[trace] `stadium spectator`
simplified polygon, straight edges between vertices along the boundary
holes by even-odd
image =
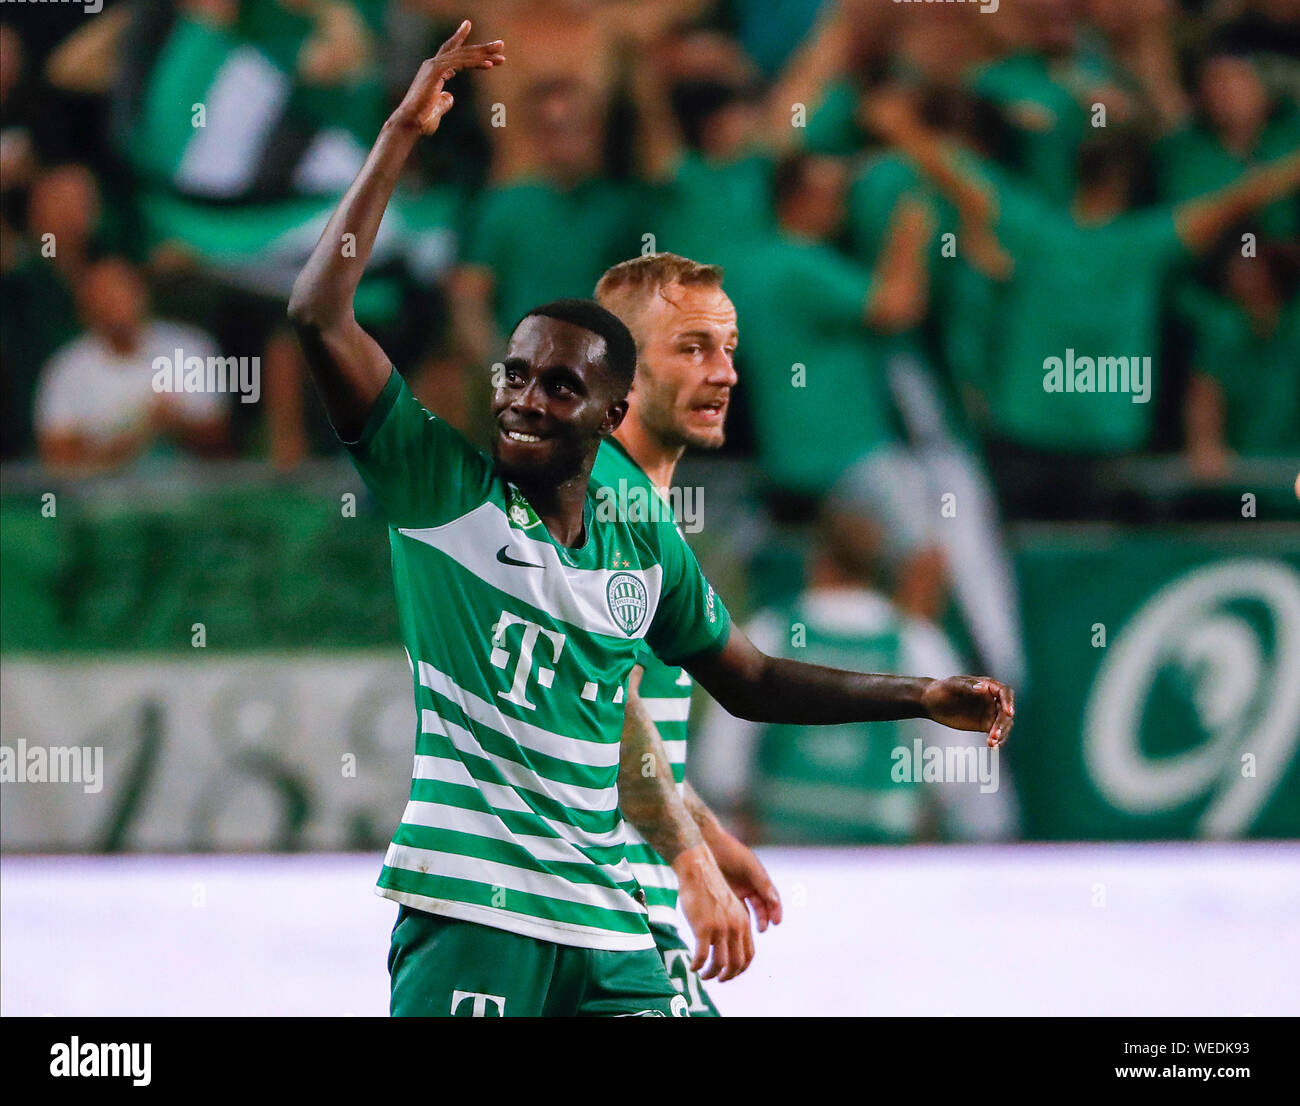
[[[966,735],[946,733],[925,720],[814,728],[750,723],[727,715],[713,704],[692,767],[701,790],[747,823],[749,835],[767,842],[794,844],[855,844],[900,843],[943,836],[952,839],[1005,839],[1017,835],[1017,804],[1004,765],[999,765],[995,790],[983,792],[976,782],[922,785],[918,774],[900,772],[899,748],[912,757],[917,740],[925,747],[965,747],[967,763],[974,765],[990,753]],[[853,665],[875,671],[912,670],[955,672],[962,668],[952,645],[935,625],[902,613],[880,589],[882,569],[888,557],[887,527],[858,513],[847,515],[831,510],[821,515],[809,564],[807,588],[788,607],[763,609],[744,629],[758,647],[773,655],[833,666]]]
[[[745,363],[762,470],[768,485],[779,494],[818,498],[854,459],[893,440],[879,355],[869,328],[892,331],[915,323],[921,300],[910,282],[916,271],[891,257],[884,259],[875,275],[842,257],[828,242],[842,223],[847,178],[844,166],[834,159],[798,154],[784,160],[775,174],[774,189],[779,231],[743,242],[728,257],[728,286],[747,337],[740,354]],[[925,215],[918,209],[907,211],[897,255],[924,243]]]
[[[920,201],[935,222],[912,283],[917,326],[860,326],[869,388],[882,388],[885,429],[864,431],[855,456],[886,439],[915,454],[926,434],[916,412],[938,413],[943,439],[974,451],[972,430],[986,436],[1010,508],[1104,516],[1114,503],[1087,495],[1086,472],[1113,473],[1112,456],[1173,447],[1182,410],[1198,472],[1221,471],[1230,451],[1252,455],[1277,436],[1248,426],[1219,369],[1247,310],[1239,298],[1204,305],[1189,326],[1180,310],[1199,295],[1185,278],[1174,296],[1161,297],[1188,252],[1158,234],[1157,248],[1093,249],[1158,221],[1141,203],[1194,201],[1300,145],[1300,74],[1284,3],[1262,0],[1196,5],[1165,0],[1016,0],[989,14],[976,5],[895,5],[866,0],[790,0],[776,7],[739,0],[606,0],[485,0],[475,9],[482,31],[531,44],[517,63],[460,90],[472,111],[453,113],[446,141],[404,176],[382,228],[356,308],[427,402],[463,425],[466,381],[479,378],[519,305],[586,288],[607,263],[655,248],[720,262],[740,282],[782,236],[771,195],[781,156],[797,148],[838,158],[840,168],[814,167],[811,178],[850,174],[846,222],[818,245],[839,246],[882,287],[901,201]],[[334,443],[282,318],[288,284],[429,34],[464,13],[448,0],[187,1],[121,4],[69,31],[11,13],[0,31],[0,214],[3,224],[3,457],[33,453],[32,395],[40,368],[76,331],[73,290],[89,257],[108,251],[146,259],[158,311],[215,333],[220,348],[261,353],[266,402],[235,408],[230,434],[239,451],[286,471]],[[949,139],[978,147],[978,171],[1014,213],[995,227],[972,224],[897,151],[879,149],[867,120],[880,81],[911,88],[922,116]],[[1159,392],[1151,404],[1095,402],[1076,411],[1024,383],[1083,334],[1076,309],[1156,363]],[[773,490],[790,483],[756,405],[742,401],[732,446],[743,453],[756,435],[760,481]],[[1300,234],[1300,205],[1292,195],[1266,205],[1242,227],[1264,241]],[[1127,196],[1111,224],[1073,227],[1062,216],[1085,191]],[[806,437],[808,470],[833,453],[828,432]],[[1200,270],[1199,293],[1245,280],[1209,266]],[[1285,325],[1270,339],[1252,327],[1257,357],[1287,346]],[[1090,137],[1120,130],[1132,144],[1110,154]],[[1219,462],[1207,429],[1218,406],[1225,421]],[[1082,165],[1123,185],[1079,188]],[[831,482],[804,480],[804,517]],[[1023,472],[1050,487],[1039,497],[1015,494]],[[1025,230],[1015,278],[1010,273],[1013,225]],[[956,235],[957,257],[942,255],[943,234]],[[1048,397],[1060,420],[1037,417]],[[740,362],[765,356],[747,341]]]
[[[1159,327],[1163,288],[1182,262],[1211,248],[1229,228],[1258,207],[1295,191],[1300,182],[1300,153],[1263,167],[1229,187],[1177,206],[1131,209],[1137,147],[1123,135],[1097,138],[1081,150],[1078,188],[1068,208],[1053,204],[1009,180],[985,177],[950,150],[920,121],[907,98],[881,96],[872,101],[871,118],[877,130],[911,156],[956,205],[964,226],[994,232],[1008,256],[1007,287],[1000,304],[1001,339],[994,354],[995,377],[989,382],[990,450],[1008,513],[1060,518],[1108,511],[1106,474],[1116,459],[1147,445],[1160,360]],[[1088,379],[1085,363],[1083,359],[1107,380]],[[1097,369],[1099,359],[1107,359],[1110,368]]]
[[[21,102],[25,60],[21,40],[16,30],[7,25],[0,25],[0,193],[6,196],[27,184],[34,169],[36,153],[30,127],[24,119]]]
[[[523,129],[531,141],[535,170],[522,178],[489,187],[480,198],[461,266],[455,278],[455,292],[461,309],[460,332],[472,364],[488,364],[501,346],[501,338],[530,306],[556,296],[586,296],[608,266],[641,252],[643,227],[638,216],[638,199],[645,199],[633,182],[615,179],[606,172],[603,160],[605,125],[598,100],[582,82],[572,78],[559,78],[530,89]]]
[[[1155,162],[1160,195],[1169,203],[1197,197],[1232,184],[1248,169],[1274,160],[1300,148],[1300,106],[1270,93],[1251,57],[1225,47],[1211,47],[1195,66],[1196,113],[1176,120],[1170,132],[1157,143]],[[1256,213],[1252,221],[1256,233],[1285,238],[1300,236],[1300,199],[1293,195],[1279,200]]]
[[[1024,0],[1003,6],[991,22],[1004,47],[1003,56],[975,68],[966,76],[972,90],[1001,108],[1013,132],[1010,167],[1041,195],[1058,203],[1067,203],[1075,190],[1077,153],[1088,132],[1087,95],[1082,96],[1077,70],[1076,29],[1070,0]]]
[[[1274,243],[1267,244],[1256,257],[1246,257],[1231,241],[1220,262],[1226,295],[1215,295],[1194,287],[1187,289],[1182,304],[1185,322],[1194,336],[1194,372],[1186,398],[1185,418],[1188,461],[1198,476],[1212,479],[1227,476],[1234,456],[1300,457],[1300,281],[1295,254]]]
[[[36,427],[41,458],[52,469],[83,475],[125,467],[145,455],[160,441],[172,442],[202,455],[220,454],[225,444],[227,423],[226,396],[210,392],[156,391],[154,385],[156,357],[172,362],[178,350],[186,357],[213,358],[217,352],[209,336],[194,328],[149,317],[146,288],[138,271],[125,261],[109,258],[90,265],[76,293],[87,333],[61,349],[41,372],[36,401]]]
[[[966,333],[989,323],[985,302],[976,303],[974,317],[950,310],[955,302],[972,307],[965,285],[982,278],[944,245],[958,230],[955,213],[930,187],[911,162],[892,149],[865,158],[850,187],[844,239],[851,259],[872,271],[891,255],[907,268],[906,284],[917,296],[917,325],[876,336],[887,392],[906,451],[896,449],[870,455],[853,465],[836,483],[833,499],[842,510],[862,509],[869,517],[889,519],[893,534],[914,534],[941,549],[949,588],[940,587],[945,575],[937,571],[911,573],[892,597],[910,614],[934,620],[942,616],[949,593],[957,600],[968,636],[984,667],[1023,685],[1025,674],[1013,573],[999,533],[995,493],[981,459],[981,453],[940,370],[935,344],[920,323],[934,314],[936,284],[947,281],[947,296],[936,301],[950,312],[934,322]],[[937,91],[927,106],[953,129],[971,98],[958,89]],[[931,233],[912,250],[901,246],[902,214],[912,205],[929,212]],[[936,525],[946,495],[962,509],[943,515],[942,525]]]
[[[0,320],[0,385],[3,389],[3,455],[6,460],[29,456],[36,450],[32,421],[34,395],[41,368],[59,347],[72,340],[81,331],[73,289],[80,283],[97,243],[101,206],[100,188],[90,170],[83,165],[67,164],[36,172],[26,195],[26,236],[6,223],[0,274],[0,290],[4,307]]]

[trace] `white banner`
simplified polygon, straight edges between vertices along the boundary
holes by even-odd
[[[232,850],[381,847],[397,823],[409,790],[415,731],[412,676],[402,653],[385,651],[325,655],[247,654],[179,660],[73,658],[58,660],[6,660],[0,672],[0,845],[5,851]]]

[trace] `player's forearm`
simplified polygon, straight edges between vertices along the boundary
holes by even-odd
[[[803,128],[792,126],[793,111],[795,104],[803,104],[806,112],[812,113],[823,99],[828,85],[847,68],[850,30],[846,16],[839,4],[832,4],[826,10],[803,45],[798,47],[768,95],[764,108],[766,135],[778,150],[790,149],[799,143],[804,133]]]
[[[906,197],[897,206],[892,218],[889,233],[873,274],[876,290],[869,303],[867,317],[870,324],[886,332],[902,331],[919,324],[928,306],[929,278],[927,253],[934,223],[924,203],[913,197]]]
[[[699,830],[705,843],[713,849],[715,844],[725,835],[730,836],[714,813],[688,782],[682,785],[681,796],[685,806]]]
[[[416,124],[388,120],[361,171],[334,212],[294,288],[288,309],[313,379],[332,425],[345,440],[354,440],[361,435],[370,414],[392,371],[387,355],[354,319],[353,299],[368,262],[382,218],[405,161],[421,131]]]
[[[1300,190],[1300,153],[1292,153],[1286,157],[1255,169],[1234,184],[1200,199],[1185,202],[1176,208],[1174,214],[1177,231],[1185,246],[1192,251],[1206,250],[1237,222],[1257,209]]]
[[[619,802],[624,816],[641,834],[660,856],[671,863],[687,850],[703,844],[705,838],[675,785],[671,764],[656,727],[636,693],[631,692],[628,699],[620,751]]]
[[[975,224],[988,223],[993,217],[993,202],[988,189],[961,165],[956,148],[913,119],[885,129],[882,135],[913,160],[916,165],[955,206],[963,220]]]
[[[638,118],[638,150],[643,173],[650,181],[663,181],[669,178],[682,152],[683,144],[672,110],[668,88],[652,56],[639,49],[630,54],[631,76],[630,84]]]
[[[289,315],[298,328],[323,329],[342,320],[351,318],[354,295],[363,275],[384,214],[405,163],[420,134],[419,127],[392,119],[385,123],[363,167],[336,208],[309,259],[295,283],[289,306]]]
[[[753,720],[769,723],[830,724],[865,721],[885,721],[926,716],[921,700],[929,679],[883,674],[857,673],[778,658],[769,658],[750,708]]]
[[[813,725],[894,720],[926,716],[921,697],[931,681],[923,678],[853,672],[757,654],[757,658],[738,669],[708,664],[692,673],[730,714],[753,722]]]

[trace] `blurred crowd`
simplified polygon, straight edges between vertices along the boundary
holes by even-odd
[[[489,366],[514,320],[536,301],[590,293],[607,265],[644,252],[669,251],[725,266],[742,333],[728,451],[754,456],[773,516],[801,520],[828,494],[890,520],[891,543],[927,548],[926,519],[902,507],[927,487],[966,488],[988,517],[1108,517],[1111,467],[1143,451],[1182,455],[1196,478],[1222,480],[1240,457],[1300,455],[1300,208],[1293,165],[1300,138],[1300,4],[1293,0],[1033,0],[938,4],[859,0],[118,0],[92,16],[71,5],[7,6],[0,34],[3,454],[78,473],[111,470],[175,453],[260,458],[281,471],[336,448],[284,320],[287,292],[326,215],[422,59],[468,14],[477,40],[504,38],[510,64],[454,82],[457,104],[435,140],[422,145],[387,218],[356,308],[425,403],[473,435]],[[259,401],[149,387],[156,358],[259,358]],[[1136,385],[1126,394],[1046,390],[1047,359],[1128,358]]]
[[[723,453],[749,459],[766,511],[768,552],[794,533],[803,563],[774,587],[754,559],[752,638],[779,653],[798,624],[800,658],[876,671],[989,671],[1021,688],[1026,671],[1013,569],[1002,540],[1002,519],[1126,519],[1125,464],[1161,455],[1194,487],[1229,486],[1251,460],[1300,455],[1300,0],[439,0],[109,0],[97,15],[73,5],[6,5],[0,16],[0,447],[4,461],[25,460],[66,476],[158,471],[179,456],[250,459],[282,474],[338,450],[284,316],[289,291],[328,214],[421,62],[468,15],[474,41],[506,40],[508,65],[453,81],[456,103],[434,140],[420,144],[384,221],[355,309],[424,403],[474,437],[483,434],[489,373],[515,320],[535,303],[591,293],[607,266],[636,255],[667,251],[721,266],[739,318],[738,376]],[[905,724],[760,735],[712,717],[699,756],[711,792],[731,810],[744,806],[768,840],[899,840],[930,834],[1001,838],[1015,832],[1015,791],[972,796],[890,776],[889,749],[939,739]],[[188,364],[231,366],[186,386]]]

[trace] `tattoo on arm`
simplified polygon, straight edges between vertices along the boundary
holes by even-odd
[[[620,804],[625,817],[663,858],[671,863],[681,852],[704,843],[701,831],[674,782],[672,767],[658,730],[636,692],[630,687],[621,744],[619,782]]]

